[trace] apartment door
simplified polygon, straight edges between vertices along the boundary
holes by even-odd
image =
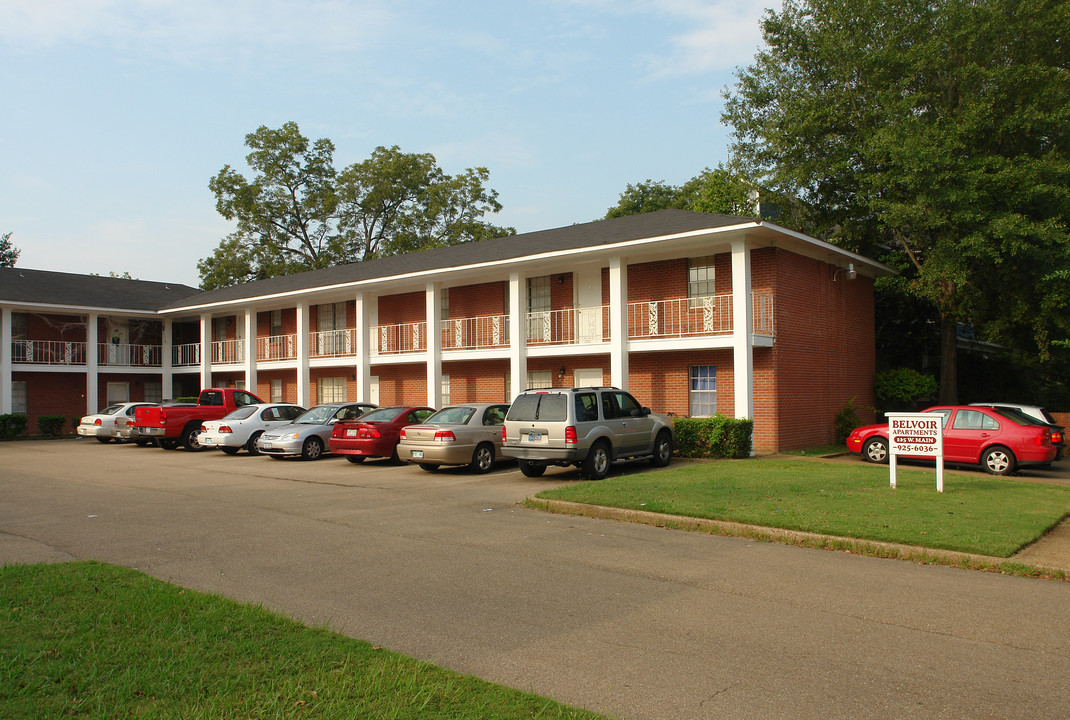
[[[576,321],[577,343],[599,343],[603,341],[603,318],[602,301],[601,268],[593,267],[574,272],[574,282],[576,297]]]
[[[346,317],[345,303],[321,304],[317,309],[317,355],[332,355],[341,354],[343,347],[343,339]]]
[[[603,386],[603,372],[601,368],[588,368],[574,370],[573,387],[599,387]]]
[[[121,382],[108,382],[106,386],[106,393],[107,405],[125,402],[129,402],[129,383]]]

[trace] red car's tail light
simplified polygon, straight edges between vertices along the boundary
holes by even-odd
[[[406,429],[402,428],[400,432],[400,439],[403,440],[407,439]]]
[[[440,430],[435,432],[433,440],[436,442],[452,442],[456,441],[456,437],[452,431],[444,430]]]
[[[358,437],[365,438],[380,438],[381,435],[377,427],[373,426],[366,426],[359,429]]]
[[[1051,442],[1054,444],[1058,444],[1063,442],[1063,433],[1060,431],[1051,431]]]
[[[344,433],[344,428],[341,424],[336,424],[333,429],[331,435],[333,437],[343,437]]]
[[[1050,430],[1044,429],[1042,433],[1038,434],[1037,439],[1037,445],[1043,446],[1052,444],[1053,436]]]
[[[159,418],[161,422],[162,423],[166,423],[167,417],[167,415],[165,411],[161,410],[159,414]]]
[[[565,428],[565,444],[575,444],[578,442],[577,437],[577,431],[575,426],[569,426]]]

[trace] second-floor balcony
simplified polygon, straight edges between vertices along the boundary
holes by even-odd
[[[88,343],[80,341],[28,340],[13,340],[12,345],[12,361],[17,364],[28,364],[52,366],[86,366],[89,358],[87,351]],[[163,349],[160,345],[114,343],[98,343],[95,360],[100,367],[161,367],[162,353]]]

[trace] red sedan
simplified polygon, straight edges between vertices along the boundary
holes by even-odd
[[[329,440],[329,447],[332,454],[344,455],[349,462],[360,463],[368,457],[385,457],[398,462],[397,449],[401,430],[404,426],[419,424],[435,412],[433,408],[416,406],[395,406],[380,408],[366,413],[357,420],[336,422]]]
[[[964,406],[937,406],[921,412],[943,415],[943,442],[945,462],[979,464],[990,473],[1000,475],[1013,474],[1020,466],[1049,464],[1057,457],[1050,428],[1040,423],[1033,424],[1018,415],[991,408]],[[847,439],[847,447],[850,452],[860,454],[863,460],[880,463],[888,462],[888,425],[882,424],[856,428]]]

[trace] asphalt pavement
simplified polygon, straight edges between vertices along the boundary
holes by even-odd
[[[429,473],[376,461],[357,466],[333,457],[311,463],[68,441],[0,443],[0,562],[48,562],[91,559],[132,567],[164,580],[249,602],[456,670],[621,718],[1063,718],[1070,703],[1070,583],[1013,577],[530,510],[518,504],[529,495],[577,478],[571,471],[550,471],[542,478],[526,478],[510,467],[479,477],[456,469]]]

